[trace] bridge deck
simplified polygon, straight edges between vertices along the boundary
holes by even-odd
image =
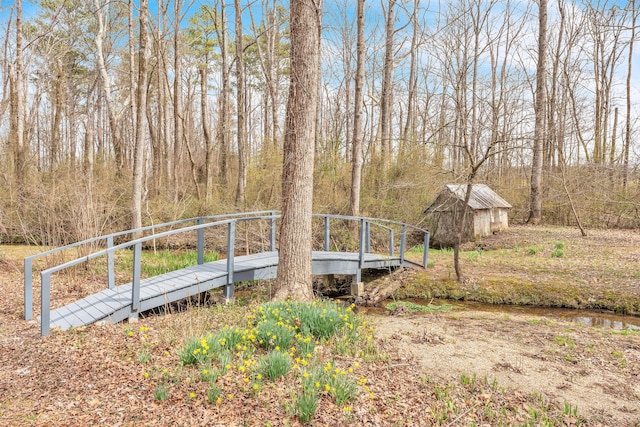
[[[169,303],[213,289],[230,285],[226,258],[218,261],[193,266],[141,280],[140,285],[140,305],[139,312],[162,306]],[[132,313],[132,284],[128,283],[111,289],[107,289],[55,310],[51,311],[50,324],[51,328],[67,329],[71,327],[77,327],[100,321],[118,322],[127,319]],[[275,278],[278,264],[278,252],[264,252],[256,254],[234,257],[233,282]],[[359,253],[314,251],[312,271],[314,275],[333,274],[355,275],[360,268]],[[388,268],[402,266],[401,257],[366,253],[364,257],[362,268]],[[404,264],[410,264],[404,259]]]

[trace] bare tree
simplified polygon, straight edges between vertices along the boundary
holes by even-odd
[[[147,125],[146,121],[147,83],[148,36],[148,0],[140,0],[139,17],[140,24],[139,31],[139,39],[138,80],[136,94],[137,98],[136,115],[136,125],[133,168],[133,180],[132,203],[131,216],[132,214],[132,228],[135,229],[142,227],[142,210],[144,163],[144,151]]]
[[[382,174],[386,173],[389,165],[391,153],[391,120],[392,98],[392,79],[394,67],[394,54],[395,14],[396,0],[389,0],[386,17],[385,34],[385,51],[383,69],[383,75],[380,104],[380,132],[381,154],[381,170]]]
[[[131,124],[131,133],[134,139],[136,138],[136,129],[138,129],[137,122],[136,124],[138,110],[136,105],[137,99],[136,90],[135,63],[135,59],[134,14],[133,15],[134,4],[134,0],[129,0],[128,5],[128,20],[129,46],[129,77],[128,81],[129,97],[129,105]],[[122,168],[124,166],[125,156],[124,152],[121,159],[122,164],[118,167]],[[122,152],[126,151],[126,147],[122,147]],[[117,157],[115,162],[118,162]]]
[[[279,264],[276,282],[275,298],[282,299],[290,297],[296,300],[313,300],[312,279],[312,212],[315,121],[317,104],[318,73],[321,17],[322,9],[320,0],[299,0],[291,2],[291,64],[290,83],[286,114],[282,186],[282,220],[280,230]]]
[[[19,188],[23,189],[22,185],[26,171],[26,160],[27,152],[25,138],[25,105],[23,59],[23,34],[22,11],[22,0],[16,0],[15,4],[16,18],[15,28],[16,40],[16,52],[15,65],[9,70],[10,78],[10,143],[13,147],[14,167],[14,175]]]
[[[106,65],[103,44],[106,33],[104,6],[100,0],[94,0],[94,4],[96,19],[98,26],[94,42],[96,47],[96,55],[97,65],[101,81],[101,85],[104,96],[104,101],[106,106],[112,142],[116,159],[116,171],[120,174],[123,163],[123,152],[120,141],[118,137],[118,126],[119,116],[116,111],[116,108],[112,93],[111,79],[107,70]]]
[[[530,199],[530,211],[528,222],[532,224],[538,224],[542,218],[542,193],[543,151],[545,136],[546,94],[545,82],[546,78],[546,60],[547,38],[547,0],[539,0],[539,11],[538,56],[536,74],[535,113],[534,144],[532,164]]]
[[[352,160],[351,190],[350,201],[350,212],[352,216],[358,216],[360,213],[360,203],[361,181],[363,158],[362,150],[363,136],[363,115],[364,93],[363,88],[365,75],[364,74],[365,51],[364,18],[364,0],[358,0],[357,5],[357,58],[355,82],[354,116],[353,125]]]
[[[229,98],[230,86],[227,37],[227,21],[225,4],[216,0],[215,5],[215,9],[217,13],[219,5],[220,20],[213,18],[217,39],[219,44],[221,68],[220,72],[221,76],[221,86],[218,98],[218,122],[216,134],[216,139],[219,145],[219,174],[222,186],[226,186],[228,179],[228,162],[229,140],[230,117],[229,110]]]
[[[419,35],[420,27],[418,21],[418,14],[419,0],[414,0],[413,9],[411,15],[411,20],[413,28],[410,51],[410,63],[408,84],[407,103],[406,119],[403,131],[400,140],[400,144],[406,144],[408,139],[415,139],[416,114],[417,86],[417,72]]]
[[[616,67],[622,54],[619,41],[622,33],[622,27],[621,22],[616,22],[616,19],[620,21],[624,18],[617,7],[611,7],[607,9],[608,5],[604,4],[600,10],[598,4],[589,6],[588,11],[589,34],[593,42],[593,57],[594,107],[593,152],[592,159],[595,164],[605,164],[608,148],[608,130],[613,92],[613,79]]]
[[[184,114],[183,107],[182,68],[181,64],[182,56],[180,38],[180,26],[182,10],[181,4],[181,0],[174,0],[174,32],[173,36],[174,46],[174,72],[173,115],[174,124],[173,153],[173,174],[174,200],[177,200],[182,188],[182,178],[181,174],[182,162],[182,152],[184,145]]]
[[[631,118],[632,114],[631,109],[632,65],[633,61],[633,52],[635,37],[635,29],[638,12],[635,6],[635,0],[629,0],[629,7],[631,15],[629,47],[627,65],[626,88],[626,108],[625,131],[625,140],[623,154],[623,189],[626,191],[628,183],[629,163],[629,155],[632,131],[631,124]]]
[[[239,0],[234,0],[235,12],[235,40],[236,54],[235,58],[236,72],[237,95],[236,99],[237,103],[237,137],[238,159],[238,173],[236,191],[236,204],[242,206],[245,202],[246,179],[247,177],[246,165],[247,153],[245,129],[246,113],[245,106],[245,80],[244,53],[242,29],[242,11]]]

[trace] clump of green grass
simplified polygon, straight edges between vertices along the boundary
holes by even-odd
[[[206,338],[193,338],[186,342],[179,352],[179,356],[180,360],[183,365],[189,365],[202,364],[210,358],[209,347],[208,342]]]
[[[535,255],[542,250],[542,248],[538,246],[532,246],[527,249],[527,254],[530,255]]]
[[[295,328],[292,328],[291,325],[286,325],[282,322],[274,319],[269,319],[259,323],[256,329],[256,335],[259,345],[268,349],[288,349],[290,346],[296,334]]]
[[[207,400],[211,403],[218,403],[221,395],[222,391],[220,387],[214,384],[209,387],[206,392]]]
[[[326,381],[324,385],[325,390],[335,399],[336,404],[342,405],[355,399],[357,388],[356,383],[352,377],[348,376],[346,371],[336,368],[333,372],[329,372],[325,377]]]
[[[424,245],[422,244],[420,245],[418,245],[411,248],[406,252],[409,254],[414,254],[423,253],[424,251]]]
[[[447,312],[452,310],[452,305],[433,305],[435,304],[421,305],[406,301],[398,301],[389,303],[385,307],[386,309],[392,311],[396,310],[399,306],[405,307],[409,312],[414,313],[418,312],[425,313]]]
[[[467,258],[470,262],[477,261],[480,257],[481,253],[478,251],[471,251],[467,252]]]
[[[291,370],[293,366],[293,362],[289,354],[276,350],[272,350],[268,355],[264,356],[259,360],[258,365],[257,372],[261,375],[273,381],[288,374]]]
[[[154,399],[158,401],[165,401],[168,399],[169,395],[169,391],[165,383],[161,383],[155,388],[154,393]]]
[[[551,253],[551,257],[558,258],[560,258],[564,256],[564,251],[561,249],[554,249]]]
[[[553,339],[554,343],[555,343],[560,346],[567,347],[571,349],[575,348],[575,341],[571,338],[563,336],[554,336]]]
[[[460,379],[462,384],[468,386],[474,385],[477,379],[477,377],[475,373],[473,376],[469,376],[463,373]]]
[[[148,350],[146,349],[141,349],[138,354],[138,360],[143,364],[147,364],[151,360],[151,356]]]
[[[302,393],[294,397],[294,413],[299,419],[303,423],[307,423],[311,421],[316,412],[319,399],[318,393],[312,393],[302,392]]]

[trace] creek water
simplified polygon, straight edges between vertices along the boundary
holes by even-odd
[[[521,314],[544,317],[554,320],[564,320],[582,324],[588,326],[594,326],[614,329],[615,330],[635,330],[640,331],[640,317],[623,315],[619,315],[614,313],[585,310],[523,306],[488,304],[470,301],[442,300],[408,299],[407,301],[425,306],[430,303],[436,305],[448,305],[452,306],[454,310],[471,310],[489,312],[494,312],[509,314]]]

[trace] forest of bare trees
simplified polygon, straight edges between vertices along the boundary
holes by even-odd
[[[533,2],[466,0],[429,1],[409,0],[324,0],[314,128],[314,211],[381,216],[421,224],[423,211],[444,183],[475,181],[489,184],[513,205],[512,220],[598,227],[640,227],[639,161],[640,63],[635,44],[638,8],[635,1],[540,0]],[[196,215],[279,207],[287,123],[285,119],[291,75],[289,1],[199,0],[122,1],[46,0],[35,5],[16,0],[0,11],[4,36],[0,57],[0,242],[27,241],[39,244],[61,244],[121,229]],[[532,195],[538,198],[540,213],[536,216]]]

